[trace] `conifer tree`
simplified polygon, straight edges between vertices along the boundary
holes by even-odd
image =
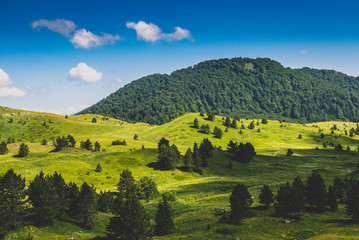
[[[268,185],[263,185],[260,195],[259,194],[260,203],[265,204],[265,205],[268,209],[269,204],[273,203],[274,201],[274,194]]]
[[[328,189],[327,195],[328,201],[327,200],[328,204],[328,205],[332,211],[336,211],[338,207],[337,198],[335,194],[335,190],[334,192],[333,188],[331,184]]]
[[[67,138],[68,142],[68,146],[71,147],[75,147],[76,143],[76,142],[73,136],[72,135],[68,135]]]
[[[199,129],[199,122],[197,118],[195,118],[193,127],[197,129]]]
[[[200,167],[201,165],[201,158],[197,143],[195,141],[193,149],[193,154],[192,156],[193,162],[196,167]]]
[[[208,164],[207,159],[211,157],[213,154],[214,147],[213,146],[211,142],[206,138],[204,138],[199,147],[199,151],[201,159],[202,160],[201,167],[205,167],[209,165]]]
[[[350,181],[348,184],[348,188],[346,192],[346,199],[345,203],[346,211],[347,214],[353,218],[351,219],[358,220],[359,218],[359,181],[355,180],[357,181]]]
[[[215,115],[213,111],[209,111],[207,114],[208,118],[208,120],[213,121],[214,121],[215,117]]]
[[[0,155],[4,155],[4,154],[8,153],[7,142],[4,141],[0,143]]]
[[[95,203],[95,189],[87,184],[88,183],[84,182],[81,187],[81,189],[79,193],[79,203],[78,208],[79,214],[78,218],[80,223],[83,227],[87,229],[91,229],[93,227],[94,223]]]
[[[75,218],[78,216],[79,212],[78,206],[79,204],[79,189],[77,185],[74,183],[72,182],[68,184],[68,185],[66,193],[66,198],[68,203],[67,214],[69,216]]]
[[[278,190],[276,196],[276,200],[274,204],[275,210],[278,216],[287,216],[288,214],[291,210],[291,200],[292,202],[290,191],[291,193],[291,187],[288,181],[286,184],[282,184]]]
[[[20,146],[18,153],[18,156],[21,157],[25,157],[27,156],[29,152],[29,148],[27,144],[23,143],[21,143]]]
[[[140,195],[140,199],[145,201],[148,202],[158,195],[159,194],[158,190],[157,185],[153,179],[146,176],[144,176],[135,184],[137,184],[137,188]]]
[[[184,157],[184,167],[186,172],[191,172],[193,167],[193,157],[192,159],[193,154],[190,148],[188,148]]]
[[[35,224],[40,226],[47,225],[52,225],[59,213],[60,206],[62,203],[59,199],[56,189],[52,180],[49,176],[45,176],[42,170],[34,179],[30,184],[28,190],[28,194],[30,202],[32,206],[32,218]]]
[[[22,178],[21,175],[17,175],[11,168],[4,175],[0,177],[0,233],[9,231],[7,230],[12,230],[20,226],[24,222],[25,210],[26,195],[25,186],[25,178]]]
[[[50,184],[52,182],[57,194],[58,200],[60,204],[59,203],[58,213],[56,217],[61,218],[65,217],[67,209],[68,209],[69,201],[67,198],[66,193],[68,191],[68,187],[66,183],[61,174],[59,174],[55,171],[56,172],[52,175],[47,176],[47,180]]]
[[[233,118],[231,125],[230,124],[231,127],[236,129],[237,127],[238,129],[237,123],[238,122],[234,119]]]
[[[223,124],[227,127],[230,127],[231,123],[231,121],[229,117],[226,117],[225,123]]]
[[[235,186],[230,197],[231,212],[230,213],[230,222],[234,224],[239,224],[242,219],[243,219],[245,211],[250,207],[253,201],[251,196],[247,189],[244,185],[240,183]]]
[[[110,239],[142,240],[152,239],[151,238],[152,233],[150,227],[150,221],[149,217],[140,201],[136,187],[134,179],[131,172],[127,169],[122,172],[121,175],[120,181],[118,184],[118,193],[116,197],[114,202],[114,206],[113,210],[114,216],[110,218],[110,222],[107,226],[107,237]]]
[[[101,145],[96,141],[94,145],[93,151],[96,152],[101,150]]]
[[[98,163],[96,167],[95,172],[100,172],[98,173],[102,172],[102,167],[100,163]]]
[[[324,211],[324,209],[326,205],[326,191],[324,181],[320,174],[315,172],[313,172],[307,179],[307,195],[306,195],[308,203],[313,206],[316,206],[317,211]]]
[[[162,199],[159,203],[158,208],[156,215],[155,222],[156,222],[155,229],[155,235],[161,236],[164,235],[172,233],[174,229],[173,215],[170,202],[163,194]]]

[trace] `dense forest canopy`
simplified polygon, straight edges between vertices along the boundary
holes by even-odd
[[[111,116],[135,122],[139,121],[154,124],[164,124],[184,112],[204,112],[213,111],[219,115],[234,117],[236,115],[246,118],[256,118],[283,119],[294,122],[310,122],[336,120],[359,122],[359,78],[352,77],[332,70],[319,70],[307,68],[299,69],[285,68],[278,62],[265,58],[252,59],[248,58],[234,58],[232,59],[221,59],[202,62],[194,66],[175,71],[169,75],[165,74],[155,74],[144,77],[130,83],[81,113],[92,113]]]

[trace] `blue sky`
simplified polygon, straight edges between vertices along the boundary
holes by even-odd
[[[99,1],[53,0],[49,1],[13,0],[0,0],[0,105],[16,108],[51,112],[65,114],[71,114],[95,103],[126,84],[143,76],[155,73],[170,73],[175,70],[193,65],[201,61],[220,58],[245,57],[268,57],[281,62],[284,66],[296,68],[307,66],[315,68],[332,69],[355,76],[359,76],[359,5],[358,1],[299,1],[294,0],[278,1],[259,0],[255,1],[189,1],[185,0],[157,1]]]

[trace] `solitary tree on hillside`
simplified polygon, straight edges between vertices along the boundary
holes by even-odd
[[[96,123],[97,121],[96,117],[95,119],[94,117],[92,120],[92,123]]]
[[[93,151],[96,152],[101,150],[101,145],[96,141],[94,145]]]
[[[209,111],[207,114],[208,118],[208,120],[213,121],[214,121],[215,117],[215,115],[213,111]]]
[[[289,148],[286,155],[289,156],[291,156],[295,153]]]
[[[21,157],[25,157],[27,156],[29,152],[29,148],[27,144],[23,143],[21,143],[20,146],[18,153],[18,156]]]
[[[223,124],[227,127],[230,127],[231,123],[231,121],[229,117],[226,117],[225,123]]]

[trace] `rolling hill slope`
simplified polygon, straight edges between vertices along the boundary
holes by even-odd
[[[201,62],[195,66],[175,71],[169,75],[165,74],[154,74],[134,81],[82,112],[105,115],[137,122],[146,122],[152,124],[162,124],[170,121],[179,115],[186,112],[214,111],[218,115],[234,117],[237,113],[241,117],[279,119],[284,119],[296,122],[311,122],[335,120],[359,122],[359,96],[358,89],[359,79],[333,71],[309,69],[310,68],[297,69],[285,68],[278,62],[264,58],[251,59],[247,58],[234,58]]]

